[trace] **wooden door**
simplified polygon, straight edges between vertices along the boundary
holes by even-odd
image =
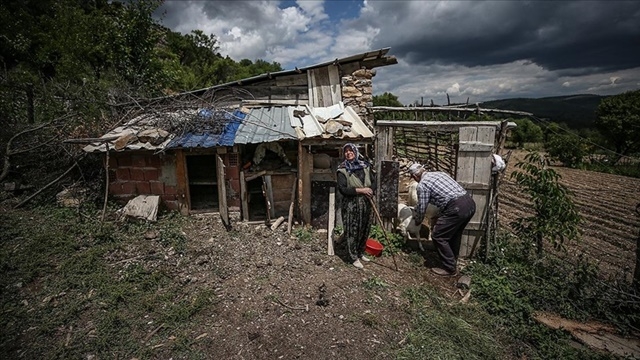
[[[456,179],[467,191],[472,197],[476,204],[476,212],[464,231],[462,238],[459,257],[464,258],[470,255],[474,246],[478,247],[486,232],[491,193],[491,159],[495,141],[496,127],[484,126],[470,126],[459,128],[459,146],[457,164]]]

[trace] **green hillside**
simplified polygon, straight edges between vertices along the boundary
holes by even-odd
[[[559,123],[565,123],[570,127],[575,129],[592,127],[596,117],[595,112],[600,102],[605,96],[586,95],[575,95],[554,97],[538,98],[516,98],[497,100],[485,102],[481,104],[482,107],[499,109],[524,111],[532,113],[537,117]]]

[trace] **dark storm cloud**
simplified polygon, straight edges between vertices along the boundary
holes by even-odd
[[[161,10],[164,11],[163,24],[168,27],[174,29],[186,23],[201,19],[185,19],[184,9],[190,5],[195,4],[202,7],[202,13],[197,14],[205,19],[211,19],[212,22],[216,19],[240,19],[248,27],[255,27],[268,24],[263,24],[265,7],[264,5],[265,1],[194,1],[166,0],[163,5]]]
[[[640,1],[542,1],[452,2],[446,3],[424,2],[396,2],[371,1],[370,6],[375,9],[376,15],[387,14],[391,16],[375,16],[382,31],[375,40],[374,47],[382,47],[392,43],[395,55],[411,63],[422,64],[461,64],[469,67],[508,63],[519,60],[529,60],[549,70],[583,68],[595,71],[625,69],[640,66]],[[400,26],[390,27],[391,22],[397,22]]]

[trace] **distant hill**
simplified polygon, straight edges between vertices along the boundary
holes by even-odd
[[[600,102],[606,96],[592,95],[588,95],[577,95],[541,98],[514,98],[490,101],[481,103],[481,107],[507,110],[518,110],[532,113],[539,118],[558,123],[565,123],[570,127],[575,129],[592,127],[596,118],[595,112]]]

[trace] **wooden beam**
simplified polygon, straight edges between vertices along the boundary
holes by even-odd
[[[240,193],[241,201],[242,217],[244,221],[248,221],[249,219],[249,208],[247,188],[246,181],[244,175],[244,171],[240,171]]]
[[[373,113],[386,111],[403,112],[448,112],[489,113],[499,113],[516,115],[527,116],[533,116],[533,113],[519,111],[507,110],[493,109],[474,107],[395,107],[378,106],[370,108]]]
[[[387,56],[389,57],[376,58],[378,59],[361,61],[361,66],[365,67],[368,69],[372,69],[377,67],[381,67],[391,65],[397,64],[398,60],[393,56]]]
[[[176,166],[177,192],[178,200],[180,204],[180,210],[183,215],[188,215],[190,210],[190,197],[188,183],[188,176],[187,172],[185,155],[183,150],[176,150]]]
[[[297,177],[294,177],[291,194],[291,201],[289,209],[289,213],[288,222],[287,232],[289,235],[291,234],[295,204],[295,193],[297,182]]]
[[[378,120],[375,125],[379,127],[387,126],[412,128],[419,127],[428,127],[428,130],[437,131],[457,131],[459,128],[471,126],[473,127],[488,126],[499,128],[501,127],[501,121],[479,121],[475,122],[471,121],[419,121],[397,120]]]

